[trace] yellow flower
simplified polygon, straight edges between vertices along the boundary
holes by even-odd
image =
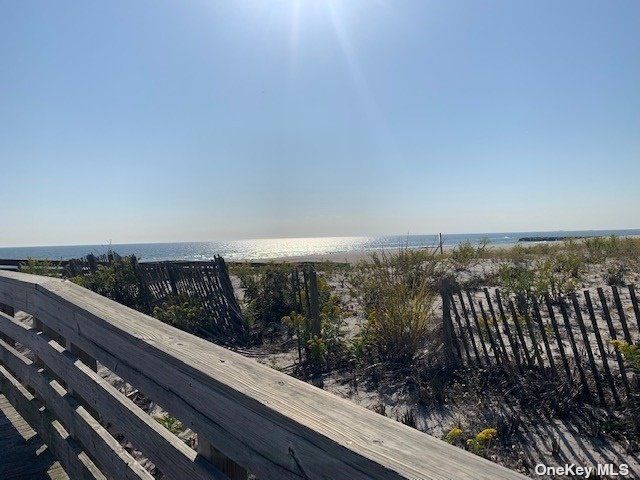
[[[476,436],[476,440],[481,443],[485,443],[488,442],[497,436],[497,430],[494,428],[487,428],[479,432]]]
[[[446,442],[452,443],[459,439],[463,433],[463,432],[460,428],[456,427],[453,427],[447,434],[445,438]]]

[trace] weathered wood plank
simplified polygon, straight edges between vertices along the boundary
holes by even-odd
[[[466,479],[485,478],[506,479],[525,478],[516,473],[332,395],[253,361],[162,323],[72,284],[59,281],[36,284],[37,298],[35,311],[76,332],[74,342],[102,363],[101,348],[131,371],[136,371],[173,397],[212,431],[221,435],[208,438],[217,449],[262,478],[413,478],[434,479],[455,478]],[[203,431],[202,425],[189,425],[196,431]]]
[[[5,321],[0,323],[0,330],[8,334],[33,351],[52,372],[66,381],[70,388],[94,409],[155,463],[162,471],[173,478],[196,478],[204,480],[212,478],[225,479],[209,462],[200,457],[179,439],[160,425],[125,396],[62,347],[42,334],[33,335],[16,322]],[[0,352],[3,362],[12,368],[20,365],[11,355],[8,348],[3,348],[0,341]],[[29,369],[23,368],[20,375],[29,373]],[[33,377],[27,380],[37,382],[39,378]]]
[[[51,415],[49,411],[32,395],[22,386],[8,370],[0,365],[0,388],[15,409],[39,435],[62,465],[71,478],[84,480],[105,479],[99,470],[81,450],[77,444]]]
[[[152,476],[142,468],[100,424],[68,392],[49,377],[46,372],[38,369],[35,364],[15,350],[0,343],[0,357],[3,363],[10,369],[25,383],[34,389],[37,396],[44,401],[47,407],[56,417],[82,446],[97,462],[106,476],[113,479],[143,479],[152,480]],[[31,347],[28,336],[36,334],[33,330],[29,330],[18,324],[9,329],[14,335],[19,329],[23,332],[16,335],[21,344]],[[8,324],[1,322],[0,328]]]
[[[4,480],[36,479],[69,480],[68,476],[51,451],[37,434],[19,414],[4,395],[0,392],[0,452],[2,452],[0,464],[0,477]]]

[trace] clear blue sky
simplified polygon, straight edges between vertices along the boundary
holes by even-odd
[[[0,10],[0,245],[25,245],[200,240],[235,238],[501,231],[640,227],[640,5],[639,1],[261,0],[52,2],[2,0]]]

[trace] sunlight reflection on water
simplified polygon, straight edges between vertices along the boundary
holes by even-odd
[[[135,255],[143,261],[182,260],[209,260],[218,254],[229,260],[248,260],[269,259],[361,251],[370,251],[384,249],[394,249],[404,246],[414,248],[435,246],[437,242],[437,235],[398,235],[392,236],[340,237],[290,238],[238,240],[228,241],[130,244],[116,244],[111,247],[120,255]],[[453,246],[465,240],[476,244],[483,238],[489,238],[492,245],[515,243],[519,238],[527,236],[555,236],[640,235],[640,230],[592,230],[590,231],[481,233],[469,234],[443,234],[444,246]],[[0,259],[25,259],[29,257],[56,260],[83,257],[90,253],[103,254],[108,250],[108,245],[75,245],[71,246],[15,247],[0,248]]]

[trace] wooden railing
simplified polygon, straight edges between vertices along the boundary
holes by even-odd
[[[0,272],[0,381],[3,394],[37,432],[73,478],[153,478],[109,432],[117,432],[169,477],[174,479],[247,478],[249,472],[261,479],[450,479],[518,479],[521,475],[317,388],[116,303],[65,280],[10,272]],[[199,435],[195,451],[142,410],[135,403],[96,373],[96,361],[143,393]],[[33,322],[26,321],[20,311],[33,315]]]

